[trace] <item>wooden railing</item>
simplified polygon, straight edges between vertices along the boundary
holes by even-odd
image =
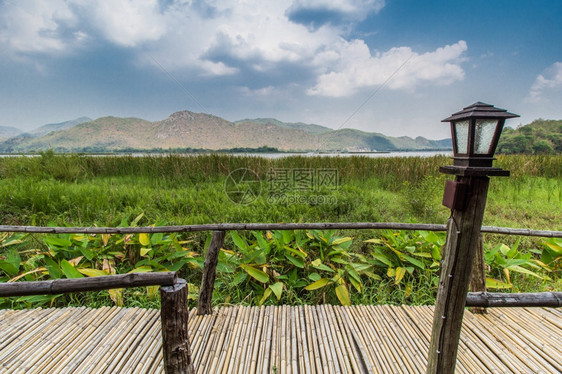
[[[0,297],[69,293],[146,286],[160,286],[161,306],[160,316],[162,328],[163,355],[165,372],[174,374],[185,373],[194,373],[191,356],[188,334],[188,317],[189,313],[187,301],[188,292],[186,280],[177,277],[176,272],[160,272],[156,273],[133,273],[85,278],[65,279],[60,279],[45,281],[0,283]]]
[[[165,273],[134,273],[119,275],[72,279],[60,279],[48,281],[0,283],[0,297],[92,291],[119,288],[159,285],[161,298],[161,316],[164,363],[166,373],[194,373],[189,343],[188,330],[187,282],[172,272]],[[198,314],[210,314],[212,310],[212,298],[219,252],[224,243],[226,230],[285,230],[308,229],[382,229],[407,230],[447,231],[446,225],[431,224],[380,223],[229,223],[223,224],[146,227],[47,227],[25,226],[0,226],[0,232],[15,232],[59,234],[67,233],[105,234],[159,233],[180,232],[214,231],[206,256],[198,301]],[[562,307],[562,292],[515,294],[479,292],[470,292],[467,297],[466,306],[477,307],[545,306]],[[483,226],[480,231],[485,233],[562,238],[562,231],[551,231],[507,228]]]

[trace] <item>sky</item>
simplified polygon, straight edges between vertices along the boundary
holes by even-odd
[[[136,117],[154,121],[165,119],[174,112],[184,110],[213,114],[232,121],[248,118],[274,118],[286,122],[314,123],[335,129],[352,128],[394,136],[423,136],[432,140],[450,137],[448,126],[439,121],[477,101],[489,103],[522,116],[506,123],[514,128],[538,118],[562,120],[562,0],[497,0],[447,1],[389,0],[99,0],[0,0],[0,126],[12,126],[27,132],[44,124],[61,122],[84,116],[95,119],[103,116]]]

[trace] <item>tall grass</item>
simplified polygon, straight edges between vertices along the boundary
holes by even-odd
[[[171,224],[190,224],[219,222],[364,221],[444,222],[449,212],[440,204],[445,176],[438,173],[438,166],[452,164],[446,156],[422,158],[315,157],[296,156],[277,159],[219,154],[187,156],[175,155],[136,157],[130,156],[113,156],[57,155],[47,152],[38,157],[9,157],[0,159],[0,210],[5,224],[116,225],[133,216],[145,212],[144,224],[163,222]],[[513,177],[492,179],[485,224],[559,229],[562,221],[562,156],[498,156],[497,166],[511,170]],[[229,173],[238,168],[249,168],[259,175],[265,188],[270,169],[336,169],[339,175],[339,189],[327,192],[335,202],[328,204],[292,204],[271,202],[263,192],[253,204],[242,205],[231,202],[223,189]]]

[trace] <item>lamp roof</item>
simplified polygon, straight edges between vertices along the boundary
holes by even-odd
[[[458,120],[462,119],[475,118],[501,118],[505,119],[519,117],[519,115],[508,112],[505,109],[497,108],[492,105],[481,102],[476,102],[460,111],[441,121],[442,122],[449,122]]]

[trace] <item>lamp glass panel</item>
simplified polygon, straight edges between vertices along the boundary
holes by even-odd
[[[462,154],[468,154],[468,146],[469,126],[469,122],[467,119],[466,121],[462,121],[454,123],[455,134],[456,144],[456,148],[455,153]]]
[[[495,133],[498,120],[484,119],[477,119],[475,123],[475,137],[474,154],[486,154],[490,153],[490,147],[492,143],[493,137]]]

